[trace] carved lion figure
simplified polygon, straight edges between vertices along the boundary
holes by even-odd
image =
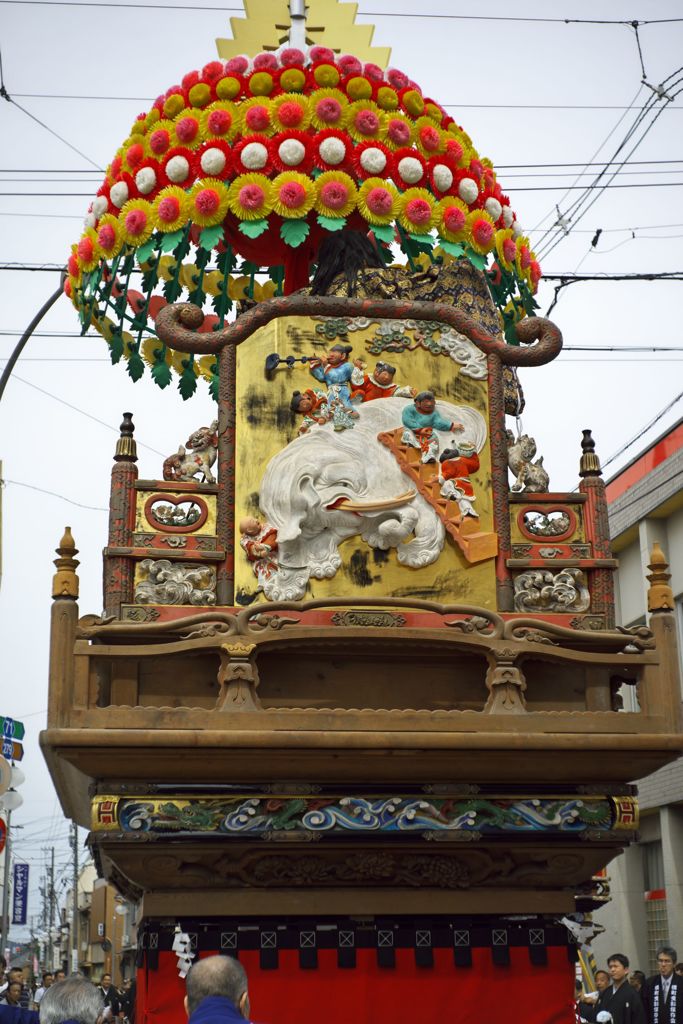
[[[191,481],[200,473],[204,482],[212,484],[217,482],[211,471],[217,457],[217,436],[218,422],[214,421],[210,426],[201,427],[190,435],[185,446],[180,446],[177,453],[170,456],[163,462],[163,479],[170,481]]]
[[[524,434],[516,440],[512,431],[507,429],[506,434],[508,445],[508,466],[516,479],[512,486],[512,491],[545,492],[549,491],[549,476],[543,465],[543,457],[537,458],[536,463],[532,461],[537,452],[537,447],[534,437]]]

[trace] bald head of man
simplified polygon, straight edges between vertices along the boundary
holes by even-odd
[[[247,976],[241,964],[235,958],[224,956],[211,956],[196,961],[188,973],[186,983],[185,1011],[190,1018],[203,1001],[212,996],[224,997],[230,1001],[244,1019],[248,1019],[250,1013]]]

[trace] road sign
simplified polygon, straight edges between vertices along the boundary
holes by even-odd
[[[20,741],[24,738],[25,732],[24,724],[7,716],[0,716],[0,729],[2,736]]]
[[[23,759],[24,754],[23,745],[19,742],[13,740],[4,736],[2,739],[1,753],[3,757],[9,760],[19,761]]]

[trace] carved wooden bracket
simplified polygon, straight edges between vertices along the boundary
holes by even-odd
[[[215,707],[217,711],[247,712],[262,710],[262,706],[255,694],[259,684],[259,678],[255,655],[256,644],[236,641],[221,645],[220,651],[221,661],[218,678],[221,688]]]
[[[523,673],[514,663],[516,652],[509,648],[503,648],[491,652],[490,659],[490,665],[486,677],[486,685],[490,692],[483,713],[496,714],[525,714],[527,709],[524,694],[526,683]]]

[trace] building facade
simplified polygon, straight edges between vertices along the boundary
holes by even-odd
[[[679,759],[638,782],[641,812],[640,841],[608,865],[612,901],[595,916],[606,931],[593,942],[597,960],[603,962],[609,954],[618,950],[628,953],[632,967],[654,972],[657,945],[666,941],[674,946],[683,960],[683,759]],[[659,543],[669,562],[678,629],[679,656],[683,634],[683,418],[651,444],[608,482],[609,521],[613,550],[619,561],[617,597],[617,621],[628,627],[646,623],[646,576],[653,543]],[[638,694],[624,686],[621,693],[625,709],[634,710]]]

